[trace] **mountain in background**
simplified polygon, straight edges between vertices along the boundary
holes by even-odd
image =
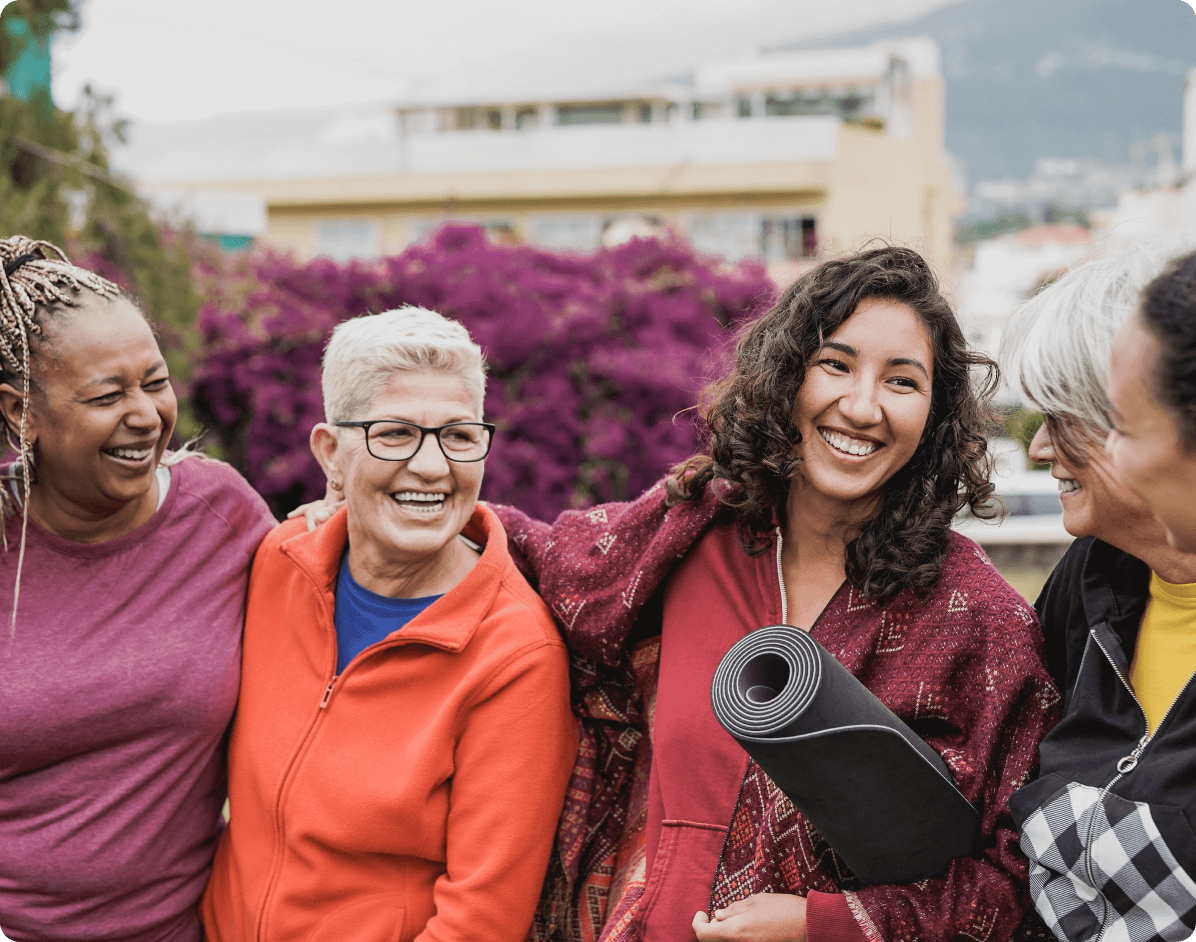
[[[931,35],[942,45],[946,83],[946,148],[961,161],[969,182],[1030,175],[1037,157],[1092,158],[1109,165],[1143,161],[1147,143],[1161,132],[1170,136],[1178,153],[1182,128],[1182,98],[1186,72],[1196,66],[1196,12],[1182,0],[962,0],[913,20],[881,24],[828,37],[773,47],[776,51],[865,43],[895,36]]]

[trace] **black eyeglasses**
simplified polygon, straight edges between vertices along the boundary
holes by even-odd
[[[367,451],[375,458],[388,461],[408,460],[417,454],[428,434],[434,436],[445,458],[454,462],[465,463],[483,460],[488,455],[496,425],[489,423],[454,423],[432,428],[422,427],[411,423],[392,420],[366,420],[362,421],[342,421],[335,423],[337,427],[360,428],[365,432]]]

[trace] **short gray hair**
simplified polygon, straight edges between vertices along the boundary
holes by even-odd
[[[396,372],[425,369],[449,372],[461,378],[472,396],[478,416],[482,417],[485,388],[485,364],[482,351],[462,325],[436,312],[418,307],[407,306],[399,309],[350,319],[339,324],[332,333],[323,358],[322,385],[326,421],[330,423],[360,418],[368,409],[374,398]]]
[[[1106,376],[1116,332],[1137,308],[1142,291],[1160,273],[1179,248],[1179,242],[1160,242],[1151,244],[1110,248],[1103,254],[1072,268],[1015,310],[1003,333],[1000,356],[1001,367],[1032,405],[1051,418],[1053,435],[1062,427],[1078,438],[1099,439],[1110,431]]]

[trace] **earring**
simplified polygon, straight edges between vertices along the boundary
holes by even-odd
[[[330,488],[337,491],[341,491],[343,486],[341,482],[331,478],[328,482]]]

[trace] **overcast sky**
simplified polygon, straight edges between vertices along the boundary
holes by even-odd
[[[116,95],[120,114],[148,120],[194,119],[221,113],[388,100],[407,90],[477,82],[578,84],[660,76],[684,70],[705,57],[734,55],[763,46],[826,35],[870,23],[910,18],[955,0],[532,0],[359,0],[344,5],[306,0],[82,0],[83,30],[58,41],[54,50],[54,94],[59,104],[71,107],[85,81]]]

